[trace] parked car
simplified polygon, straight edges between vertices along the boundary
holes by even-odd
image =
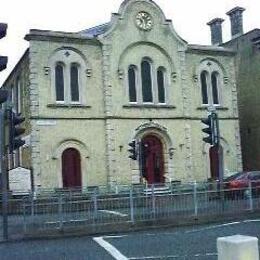
[[[239,172],[232,175],[224,179],[224,188],[227,195],[233,197],[231,198],[238,197],[248,197],[250,194],[250,186],[251,184],[252,195],[259,195],[260,193],[260,171],[249,171],[247,172]]]

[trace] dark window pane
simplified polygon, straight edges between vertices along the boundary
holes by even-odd
[[[164,74],[164,70],[162,69],[158,69],[157,73],[157,77],[158,91],[158,99],[159,103],[165,103],[165,91]]]
[[[56,101],[64,101],[64,83],[63,66],[61,65],[57,65],[55,69],[55,79],[56,95]]]
[[[153,102],[152,93],[152,88],[151,71],[151,67],[149,62],[147,61],[142,61],[141,66],[141,70],[142,84],[142,88],[143,102]]]
[[[208,97],[207,82],[207,73],[204,71],[203,71],[200,76],[201,80],[201,84],[202,100],[202,104],[208,104]]]
[[[136,77],[135,68],[134,66],[130,66],[128,72],[128,77],[129,93],[129,101],[131,102],[135,102],[137,101],[136,92]]]
[[[212,83],[212,90],[213,100],[213,104],[219,104],[218,89],[217,73],[212,73],[211,79]]]
[[[78,102],[79,100],[79,91],[78,74],[78,67],[76,65],[72,65],[71,68],[71,101]]]

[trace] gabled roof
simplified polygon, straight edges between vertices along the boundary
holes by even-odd
[[[88,29],[83,30],[79,32],[77,32],[83,36],[92,37],[96,37],[104,33],[109,29],[111,24],[109,23],[104,23],[106,24],[102,24]]]

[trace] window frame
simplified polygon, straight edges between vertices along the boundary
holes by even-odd
[[[89,64],[85,55],[78,50],[74,48],[70,47],[58,48],[49,58],[49,63],[51,74],[49,80],[51,89],[51,93],[50,100],[47,105],[48,106],[68,107],[71,106],[87,106],[88,95],[87,97],[88,78],[92,76],[87,73],[91,68],[90,64]],[[57,64],[62,64],[64,69],[63,73],[64,73],[63,77],[64,81],[64,99],[61,101],[57,100],[56,84],[55,79],[55,68]],[[71,88],[71,66],[77,63],[78,75],[78,100],[77,100],[73,101]],[[49,70],[45,70],[45,75],[49,75]],[[77,97],[77,95],[73,93],[73,97]]]
[[[157,100],[158,98],[157,103],[160,104],[167,104],[166,99],[167,101],[166,92],[166,71],[165,67],[161,66],[160,65],[157,69],[156,74],[157,90]],[[158,72],[162,72],[163,84],[164,100],[164,102],[160,102],[160,98],[159,95],[160,97],[159,85]]]
[[[141,90],[142,104],[155,104],[154,85],[154,75],[153,64],[151,59],[147,57],[144,57],[141,61],[140,67],[140,71],[141,81],[140,80],[141,86]],[[143,62],[147,62],[148,65],[149,63],[150,74],[150,78],[151,84],[150,88],[151,96],[152,101],[144,101],[144,91],[143,80],[142,65]]]
[[[127,75],[128,94],[128,102],[132,104],[137,104],[138,102],[138,69],[136,65],[132,64],[128,66]],[[133,70],[134,74],[134,81],[135,101],[132,101],[130,100],[131,98],[130,90],[131,86],[130,78],[129,76],[130,70]]]
[[[212,97],[212,102],[214,106],[219,106],[220,104],[220,87],[219,76],[220,78],[219,72],[214,70],[211,74],[211,81]],[[217,99],[218,103],[215,103],[214,96],[214,90],[213,81],[213,77],[214,75],[216,79],[216,83]]]
[[[200,72],[200,85],[201,93],[200,91],[201,99],[202,103],[201,101],[202,106],[208,106],[210,103],[210,97],[209,86],[208,81],[209,83],[209,72],[205,70],[204,70]],[[203,86],[202,76],[205,75],[205,84],[207,85]],[[204,103],[204,95],[205,93],[206,95],[206,97],[207,103]],[[206,93],[203,92],[204,88],[205,88]]]
[[[66,66],[63,62],[59,61],[58,60],[55,64],[54,71],[54,79],[55,95],[55,102],[58,104],[62,104],[66,103],[66,88],[65,84],[66,80]],[[57,79],[56,70],[58,66],[62,67],[62,71],[63,75],[62,74],[63,84],[63,100],[58,100],[57,93],[58,93],[57,88]]]
[[[166,67],[161,65],[157,66],[156,65],[150,57],[144,57],[140,59],[140,61],[136,63],[138,64],[132,63],[126,67],[125,71],[126,75],[125,80],[126,87],[127,103],[134,105],[144,106],[155,105],[161,106],[169,104],[168,103],[168,94],[169,80]],[[150,66],[151,94],[152,101],[144,101],[143,85],[142,70],[142,64],[143,62],[147,62]],[[130,67],[135,69],[136,91],[136,102],[130,101],[130,90],[129,71]],[[163,75],[163,81],[164,87],[163,85],[164,95],[164,102],[160,102],[159,97],[159,92],[158,71],[162,71]]]
[[[80,69],[80,64],[79,64],[76,62],[72,62],[70,63],[69,74],[69,83],[68,81],[69,86],[68,97],[69,103],[74,104],[79,104],[81,103],[81,99],[80,95],[81,91],[80,74],[81,76]],[[78,93],[78,101],[73,101],[72,98],[72,78],[71,69],[74,67],[78,68],[77,69],[77,77],[78,83],[77,81],[78,85],[77,87]]]
[[[202,107],[214,106],[215,107],[220,107],[223,105],[222,96],[223,75],[222,71],[217,64],[214,63],[214,65],[208,66],[201,66],[201,68],[199,72],[199,77],[200,97],[200,103]],[[202,79],[201,77],[204,72],[206,73],[206,77],[207,95],[208,102],[207,104],[203,102],[203,98]],[[213,81],[213,75],[216,75],[216,86],[218,101],[218,103],[214,103],[214,98]],[[209,61],[206,62],[209,63]]]

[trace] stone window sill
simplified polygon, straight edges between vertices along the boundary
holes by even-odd
[[[81,104],[61,104],[55,103],[53,104],[48,104],[47,107],[52,108],[90,108],[92,107],[87,105]]]
[[[127,104],[122,106],[124,107],[122,108],[154,108],[159,109],[157,108],[170,109],[175,109],[176,107],[176,106],[164,104]]]
[[[229,108],[228,107],[220,106],[214,106],[216,110],[229,110]],[[201,106],[196,108],[198,109],[196,110],[207,110],[208,108],[208,106]]]

